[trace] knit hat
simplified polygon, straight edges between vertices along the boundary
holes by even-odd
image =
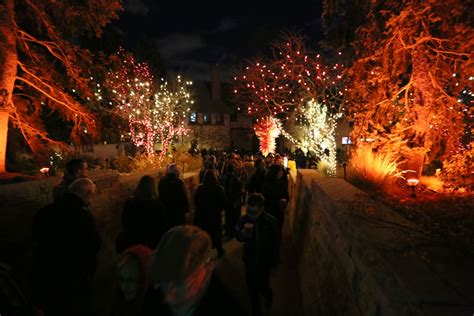
[[[210,237],[207,233],[197,227],[188,225],[177,226],[169,230],[161,239],[150,260],[150,275],[153,283],[164,282],[179,282],[185,280],[191,275],[200,267],[204,265],[209,259],[212,245]]]

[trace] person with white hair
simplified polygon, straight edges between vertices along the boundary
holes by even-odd
[[[172,163],[167,165],[167,174],[159,180],[158,188],[159,196],[164,208],[169,227],[172,227],[185,224],[185,217],[189,210],[189,205],[184,182],[180,177],[179,171],[176,164]]]
[[[72,182],[67,192],[57,201],[38,211],[34,218],[33,231],[34,252],[33,257],[33,297],[36,307],[46,315],[89,315],[92,311],[91,282],[96,269],[97,261],[97,255],[100,245],[100,240],[97,230],[95,220],[89,208],[91,201],[95,195],[96,185],[90,179],[81,178]]]

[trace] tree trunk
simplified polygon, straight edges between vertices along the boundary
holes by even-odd
[[[17,71],[17,66],[18,58],[16,48],[16,40],[13,21],[14,17],[14,0],[0,0],[0,173],[6,173],[6,152],[8,129],[9,106],[11,105],[13,89]]]

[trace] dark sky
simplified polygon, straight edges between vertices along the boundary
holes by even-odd
[[[126,35],[126,41],[132,42],[137,38],[145,36],[148,40],[156,43],[167,68],[190,76],[192,80],[208,80],[210,71],[210,66],[215,63],[219,64],[223,76],[229,79],[235,66],[241,65],[245,59],[261,55],[278,36],[281,31],[290,30],[302,32],[314,44],[321,40],[320,21],[322,6],[321,1],[286,1],[287,5],[282,5],[280,1],[245,0],[237,1],[182,1],[124,0],[124,10],[115,25],[119,27]]]

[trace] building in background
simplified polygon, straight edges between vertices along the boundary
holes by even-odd
[[[189,149],[192,143],[196,145],[198,149],[208,149],[213,148],[219,150],[228,150],[237,149],[252,150],[252,143],[255,147],[252,118],[236,112],[234,103],[232,97],[231,85],[226,83],[221,83],[218,65],[214,65],[211,70],[210,82],[194,82],[193,100],[195,101],[192,109],[187,118],[187,123],[189,130],[188,136],[179,141],[181,144],[176,143],[177,147],[180,145],[183,149]]]

